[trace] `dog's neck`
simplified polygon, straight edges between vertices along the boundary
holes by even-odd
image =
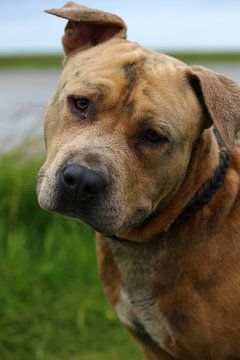
[[[119,238],[121,238],[139,242],[143,242],[154,239],[160,234],[167,231],[178,217],[197,191],[201,188],[206,181],[211,178],[219,163],[219,148],[216,139],[211,130],[208,129],[204,132],[199,141],[196,149],[192,154],[192,155],[185,178],[182,184],[174,197],[163,210],[157,212],[138,226],[126,232],[119,234]]]

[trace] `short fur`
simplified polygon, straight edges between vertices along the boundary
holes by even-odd
[[[215,360],[240,359],[240,185],[240,160],[239,149],[233,145],[236,134],[240,127],[240,87],[231,80],[201,67],[190,67],[171,57],[148,50],[135,43],[126,40],[126,26],[122,19],[114,15],[86,8],[72,2],[59,9],[51,9],[48,13],[69,19],[63,40],[66,57],[58,88],[47,109],[45,123],[45,135],[47,151],[47,159],[41,170],[38,182],[38,197],[41,207],[84,221],[97,231],[97,249],[100,273],[106,294],[118,317],[141,346],[147,360],[194,359]],[[64,166],[74,163],[100,171],[107,177],[107,191],[99,198],[84,204],[70,201],[61,187],[59,177]],[[199,188],[211,177],[219,162],[219,146],[211,128],[214,124],[222,144],[230,152],[230,163],[223,182],[209,202],[194,216],[178,227],[173,226],[174,221]],[[84,117],[71,107],[69,96],[88,97],[91,101],[91,105]],[[148,128],[160,132],[166,141],[153,146],[142,139]],[[121,240],[112,239],[110,235],[117,235]]]

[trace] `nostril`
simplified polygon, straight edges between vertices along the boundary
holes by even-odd
[[[82,187],[82,192],[86,193],[84,194],[95,195],[101,195],[103,192],[105,188],[105,183],[102,181],[97,180],[99,181],[95,181],[97,182],[87,184]]]
[[[70,165],[63,170],[61,176],[61,181],[63,185],[65,188],[71,190],[69,191],[77,190],[78,187],[81,180],[81,173],[78,166],[74,165]]]
[[[86,185],[82,190],[83,190],[83,192],[91,194],[94,194],[95,192],[94,187],[90,185]]]
[[[76,179],[71,175],[67,173],[64,173],[64,180],[66,184],[72,187],[76,186]]]

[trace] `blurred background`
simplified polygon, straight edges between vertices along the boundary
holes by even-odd
[[[0,359],[18,360],[78,360],[109,360],[142,359],[135,345],[116,319],[103,294],[98,274],[93,232],[84,225],[42,211],[38,206],[35,193],[35,180],[37,172],[44,160],[44,148],[42,138],[42,130],[44,111],[58,81],[63,57],[60,41],[66,21],[43,13],[43,9],[63,6],[64,1],[56,0],[0,0],[1,21],[0,42],[0,284]],[[236,0],[181,0],[156,1],[126,0],[117,1],[101,0],[82,0],[81,4],[115,13],[127,22],[129,38],[151,48],[173,55],[190,64],[201,64],[231,77],[240,84],[240,2]]]

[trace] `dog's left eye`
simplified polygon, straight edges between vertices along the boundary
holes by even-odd
[[[163,143],[161,144],[168,142],[168,139],[164,136],[156,131],[152,129],[149,129],[143,134],[142,139],[143,142],[151,144],[158,144]]]
[[[85,112],[88,108],[90,103],[89,99],[82,97],[80,98],[72,98],[72,101],[74,105],[75,109],[76,109],[83,112],[84,110]]]

